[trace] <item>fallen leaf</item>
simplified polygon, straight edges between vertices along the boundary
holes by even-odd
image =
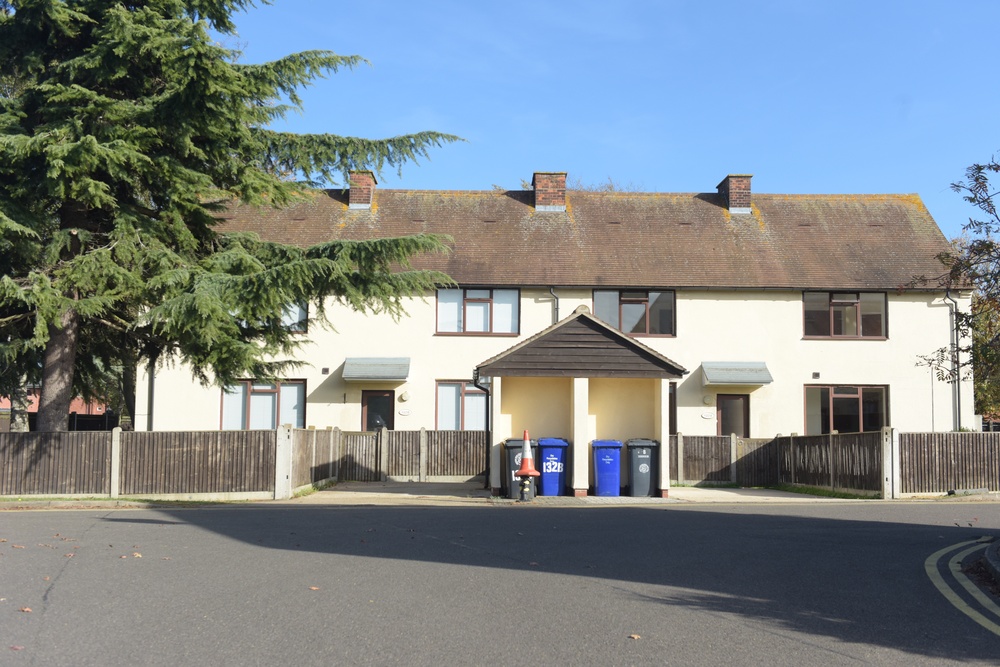
[[[539,566],[539,563],[537,562],[529,562],[529,566],[535,566],[535,567]]]
[[[22,549],[26,548],[22,545],[15,545],[17,544],[11,546],[15,549]]]
[[[162,557],[161,560],[171,560],[171,558],[169,557]]]
[[[121,559],[126,559],[127,557],[126,555],[122,555],[118,557]]]
[[[42,578],[44,579],[42,580],[46,581],[50,581],[52,579],[48,576],[46,576]]]
[[[640,635],[634,633],[629,635],[629,639],[636,640],[641,638]]]
[[[315,586],[311,586],[310,585],[309,590],[316,591],[320,590],[320,588]]]
[[[16,645],[12,645],[8,648],[10,648],[10,650],[19,651],[24,649],[24,646]]]
[[[70,554],[65,554],[64,557],[69,558],[71,558],[75,556],[75,554],[73,553],[68,553]]]
[[[29,607],[22,607],[18,609],[20,610],[18,611],[25,613],[31,613],[32,609]]]
[[[0,538],[0,543],[6,543],[7,541],[7,539]]]
[[[135,552],[132,555],[133,558],[142,558],[142,557],[141,553]]]

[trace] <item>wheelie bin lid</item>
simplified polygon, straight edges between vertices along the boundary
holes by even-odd
[[[620,449],[622,446],[622,442],[619,440],[592,440],[591,446],[597,448],[611,448]]]
[[[651,448],[659,447],[660,444],[657,440],[641,438],[634,438],[626,441],[626,446],[632,448],[646,447]]]
[[[558,438],[553,438],[548,437],[544,438],[539,438],[538,442],[539,446],[558,447],[568,447],[568,442],[566,439]]]

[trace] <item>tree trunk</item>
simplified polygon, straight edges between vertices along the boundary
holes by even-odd
[[[11,404],[11,415],[10,432],[29,432],[28,410],[29,404],[27,385],[27,378],[23,376],[21,387],[14,393],[10,396]]]
[[[49,340],[44,351],[42,377],[42,385],[37,418],[37,431],[42,432],[67,431],[70,405],[73,398],[73,382],[79,325],[78,315],[75,310],[67,310],[63,315],[59,324],[49,325]]]

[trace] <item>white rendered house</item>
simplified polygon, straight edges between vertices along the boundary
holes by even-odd
[[[453,253],[419,258],[415,266],[445,271],[459,286],[407,300],[407,317],[365,316],[333,303],[326,306],[336,331],[310,326],[300,355],[305,365],[278,385],[255,383],[252,378],[226,391],[198,386],[181,364],[163,366],[139,381],[136,429],[175,430],[271,428],[278,424],[349,430],[491,430],[494,444],[493,475],[499,476],[500,442],[522,435],[566,438],[579,458],[595,439],[649,438],[665,442],[670,434],[769,437],[779,434],[868,431],[890,426],[909,431],[945,431],[974,426],[971,378],[958,383],[941,382],[921,358],[954,345],[954,311],[969,308],[969,293],[945,289],[932,279],[944,271],[936,257],[948,243],[918,197],[911,195],[779,195],[751,193],[749,175],[728,175],[713,193],[633,193],[566,191],[566,173],[536,173],[529,191],[428,191],[378,190],[372,173],[354,173],[350,191],[329,191],[285,211],[234,208],[221,229],[252,231],[269,240],[307,245],[330,240],[436,233],[453,237]],[[587,466],[576,466],[570,487],[585,494],[592,481]],[[303,319],[302,312],[289,312],[290,323]]]

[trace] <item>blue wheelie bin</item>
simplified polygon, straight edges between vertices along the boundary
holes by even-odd
[[[591,443],[594,461],[595,495],[600,496],[620,496],[621,466],[621,454],[622,442],[617,440],[595,440]]]
[[[538,440],[539,460],[535,462],[540,474],[538,482],[538,493],[542,496],[562,496],[566,485],[567,455],[568,443],[565,439],[555,438],[541,438]]]

